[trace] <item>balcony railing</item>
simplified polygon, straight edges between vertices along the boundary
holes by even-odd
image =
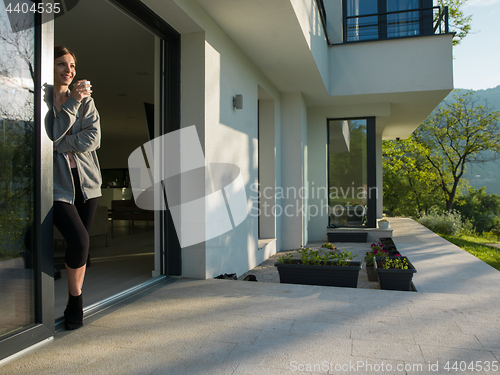
[[[382,40],[396,38],[442,34],[449,34],[448,7],[435,6],[435,7],[413,9],[351,16],[345,16],[343,22],[343,43],[351,42],[375,40]],[[328,22],[323,0],[317,0],[318,7],[322,22],[326,33]]]
[[[422,8],[407,10],[345,17],[344,22],[344,42],[368,40],[375,40],[415,36],[431,35],[444,33],[448,33],[448,7],[442,8],[438,6],[430,8]]]

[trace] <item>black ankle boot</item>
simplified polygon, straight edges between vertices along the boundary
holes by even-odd
[[[83,323],[83,301],[82,294],[76,297],[69,294],[68,304],[64,312],[65,322],[65,330],[73,330],[82,327]]]

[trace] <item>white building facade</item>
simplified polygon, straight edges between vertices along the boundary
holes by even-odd
[[[33,163],[33,199],[29,201],[33,223],[23,228],[34,236],[31,251],[35,260],[30,270],[17,270],[30,280],[23,301],[26,314],[14,315],[0,335],[1,360],[54,336],[54,300],[52,218],[52,145],[45,133],[44,117],[51,107],[44,97],[44,87],[53,81],[53,45],[66,45],[77,53],[79,78],[91,77],[97,106],[101,115],[103,137],[99,157],[103,171],[126,171],[128,158],[135,149],[161,135],[195,126],[206,162],[232,164],[239,168],[243,184],[238,187],[246,196],[247,217],[232,229],[211,239],[181,248],[178,239],[180,230],[166,211],[156,211],[154,221],[154,266],[149,277],[178,276],[203,279],[226,273],[243,274],[279,251],[297,249],[309,243],[327,241],[328,229],[374,230],[382,214],[382,141],[408,137],[453,88],[452,61],[452,37],[445,24],[445,10],[433,6],[432,0],[369,1],[361,0],[142,0],[87,0],[66,5],[64,13],[53,20],[53,14],[32,15],[30,29],[11,29],[12,38],[33,52],[26,58],[19,58],[18,68],[26,60],[34,69],[20,73],[3,69],[4,75],[21,76],[32,81],[29,103],[32,113],[21,119],[2,113],[3,132],[14,132],[6,123],[24,121],[32,133],[33,148],[29,150]],[[209,194],[225,177],[209,176],[196,188]],[[208,206],[198,213],[207,230],[213,224]],[[180,202],[193,186],[180,179]],[[21,245],[24,234],[13,242],[1,243],[2,250]],[[87,32],[79,34],[66,31],[78,27]],[[151,115],[147,122],[143,119],[145,106]],[[5,295],[20,296],[12,287]],[[103,203],[112,191],[103,189]],[[2,8],[2,19],[7,20],[7,13]]]

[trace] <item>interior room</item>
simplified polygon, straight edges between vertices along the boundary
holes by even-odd
[[[91,232],[89,263],[83,289],[85,307],[150,279],[154,269],[155,233],[153,212],[139,212],[133,202],[128,173],[128,158],[131,153],[154,136],[155,70],[155,48],[157,37],[108,2],[93,0],[85,0],[65,15],[55,20],[55,45],[65,46],[77,56],[77,62],[75,82],[80,79],[88,79],[92,85],[92,95],[100,115],[101,135],[101,148],[97,151],[103,178],[102,195]],[[55,318],[62,317],[68,296],[66,273],[64,267],[64,253],[65,245],[56,232],[54,249],[55,267],[61,271],[61,278],[55,280]]]

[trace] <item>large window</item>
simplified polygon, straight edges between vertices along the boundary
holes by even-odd
[[[375,185],[375,152],[374,119],[368,119],[333,119],[328,121],[328,171],[329,193],[329,227],[374,227],[377,192]]]
[[[35,42],[34,15],[29,12],[23,16],[9,18],[2,2],[0,6],[0,86],[0,301],[0,338],[6,336],[35,323],[35,297],[34,258],[36,254],[33,239],[34,199],[34,169],[35,135],[34,109],[35,105],[35,78],[34,74]]]
[[[356,17],[346,19],[347,33],[347,40],[350,41],[371,40],[379,38],[378,27],[378,16],[374,15],[378,13],[378,0],[346,0],[344,8],[346,12],[347,17]]]
[[[433,19],[432,0],[343,0],[344,18],[344,41],[355,41],[372,40],[433,34]]]

